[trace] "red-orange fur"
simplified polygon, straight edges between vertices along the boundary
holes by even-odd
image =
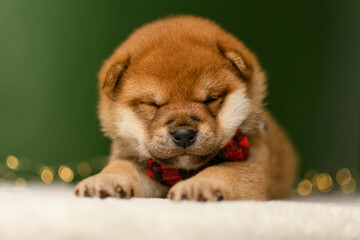
[[[104,64],[99,74],[100,84],[99,116],[104,133],[113,140],[110,163],[102,172],[79,183],[77,189],[78,195],[125,197],[163,197],[167,195],[174,200],[189,199],[189,200],[252,199],[263,200],[288,196],[295,177],[297,160],[294,151],[288,138],[263,106],[263,102],[266,92],[266,79],[255,57],[242,43],[209,20],[190,16],[180,16],[163,19],[144,26],[131,35]],[[215,155],[226,142],[231,139],[238,128],[250,139],[251,155],[247,162],[226,163],[206,168],[194,177],[178,183],[170,189],[148,178],[145,173],[146,161],[151,158],[171,167],[193,169],[198,167]],[[197,142],[186,150],[173,145],[169,139],[169,134],[180,126],[185,126],[198,132]],[[268,124],[268,131],[263,128],[264,122]]]

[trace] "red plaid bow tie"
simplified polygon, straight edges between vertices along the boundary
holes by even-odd
[[[185,179],[189,178],[193,176],[205,168],[211,166],[221,163],[226,162],[244,161],[248,159],[249,153],[249,142],[246,136],[244,136],[242,132],[238,130],[232,140],[229,141],[216,156],[203,166],[198,169],[189,171],[187,170],[172,168],[157,163],[153,160],[149,158],[147,169],[147,175],[151,178],[163,184],[168,186],[172,186],[178,182]]]

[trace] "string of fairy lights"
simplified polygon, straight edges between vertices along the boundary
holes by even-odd
[[[327,193],[337,189],[340,189],[341,192],[345,194],[352,194],[356,192],[357,188],[357,183],[350,170],[346,168],[343,168],[338,170],[336,174],[334,180],[329,173],[320,173],[314,170],[310,170],[305,173],[303,179],[298,182],[296,192],[301,196],[308,196],[308,195],[321,192],[322,193]]]
[[[5,160],[5,164],[0,163],[0,182],[13,182],[16,186],[25,187],[31,182],[41,182],[47,184],[63,182],[64,183],[71,183],[79,181],[82,179],[98,172],[104,167],[107,161],[107,157],[100,156],[89,160],[74,162],[57,166],[46,166],[34,161],[24,158],[18,158],[13,155],[8,155]]]
[[[18,187],[26,187],[29,182],[41,182],[47,184],[58,183],[56,182],[71,183],[76,182],[82,179],[98,172],[104,167],[107,161],[107,157],[100,156],[86,161],[72,162],[68,164],[64,164],[59,166],[45,166],[34,161],[24,158],[18,158],[12,155],[10,155],[5,158],[5,164],[0,162],[0,182],[4,181],[14,183]],[[315,170],[308,170],[298,182],[294,191],[296,195],[303,196],[320,193],[327,193],[340,190],[344,194],[354,194],[357,190],[357,183],[350,170],[346,168],[343,168],[338,170],[335,176],[333,177],[328,173],[320,173]]]

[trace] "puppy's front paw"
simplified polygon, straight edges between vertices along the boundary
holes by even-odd
[[[94,197],[107,198],[105,197],[127,198],[134,197],[136,190],[134,184],[131,179],[126,176],[120,174],[108,173],[100,173],[100,174],[93,176],[87,178],[81,181],[76,187],[75,193],[77,196]]]
[[[173,186],[170,190],[168,194],[168,198],[178,201],[183,200],[208,201],[216,201],[227,200],[231,199],[231,192],[230,188],[223,183],[217,180],[208,178],[200,179],[202,178],[191,178],[180,182]]]

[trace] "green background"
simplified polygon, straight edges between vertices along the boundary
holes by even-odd
[[[250,0],[236,1],[90,1],[0,0],[0,154],[1,162],[10,154],[53,166],[84,160],[89,161],[97,156],[108,155],[110,142],[102,136],[96,114],[97,92],[97,73],[102,63],[112,52],[133,30],[150,21],[173,14],[195,14],[212,19],[244,42],[258,57],[268,75],[269,87],[268,107],[288,132],[297,147],[302,158],[302,171],[312,168],[334,174],[339,168],[348,167],[354,174],[359,164],[359,124],[360,40],[360,1],[254,1]]]

